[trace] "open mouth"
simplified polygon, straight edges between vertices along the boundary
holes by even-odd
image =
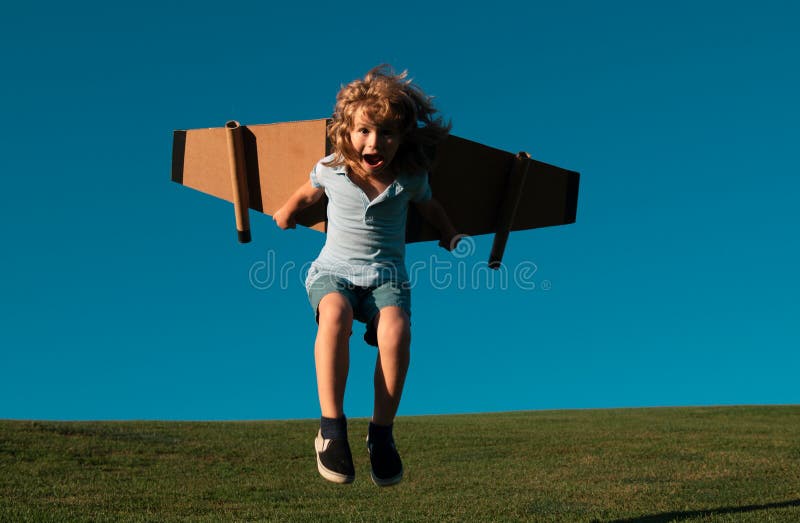
[[[365,161],[369,166],[373,167],[377,167],[383,164],[384,159],[382,155],[378,154],[365,154],[363,157]]]

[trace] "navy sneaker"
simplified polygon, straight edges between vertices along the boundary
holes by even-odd
[[[393,439],[393,437],[382,443],[371,443],[368,436],[367,443],[371,465],[371,477],[373,482],[378,486],[384,487],[394,485],[400,482],[403,477],[403,465]]]
[[[320,430],[315,440],[315,447],[317,459],[318,470],[322,477],[329,481],[341,484],[345,484],[353,482],[355,478],[355,472],[349,442],[345,439],[324,439]]]

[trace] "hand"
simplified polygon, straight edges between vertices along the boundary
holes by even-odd
[[[273,215],[273,219],[277,226],[284,230],[289,229],[293,229],[296,227],[296,223],[295,218],[293,213],[289,213],[282,208],[279,208]]]

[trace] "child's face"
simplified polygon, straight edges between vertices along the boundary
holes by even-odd
[[[364,114],[363,108],[356,112],[353,128],[350,132],[351,143],[359,159],[357,167],[363,174],[374,175],[384,171],[391,163],[401,143],[401,137],[396,129],[378,126]]]

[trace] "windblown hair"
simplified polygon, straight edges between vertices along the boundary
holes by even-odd
[[[388,64],[384,64],[371,69],[363,79],[356,80],[342,87],[338,93],[333,117],[327,128],[327,133],[335,155],[328,165],[334,167],[358,165],[359,158],[351,143],[350,136],[358,110],[364,108],[365,116],[379,126],[396,130],[401,137],[401,143],[391,165],[395,170],[413,173],[429,169],[431,161],[427,153],[450,133],[451,124],[443,121],[432,104],[432,98],[426,94],[407,77],[407,70],[397,75]]]

